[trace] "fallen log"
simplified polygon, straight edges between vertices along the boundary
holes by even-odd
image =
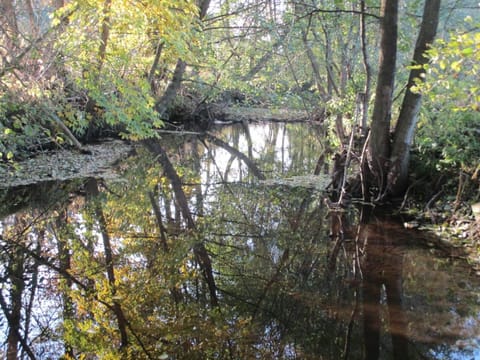
[[[226,107],[222,108],[219,108],[212,111],[217,122],[225,122],[227,123],[249,121],[247,122],[264,122],[268,121],[279,122],[303,122],[311,120],[311,116],[306,111],[286,109],[276,109],[252,107]]]

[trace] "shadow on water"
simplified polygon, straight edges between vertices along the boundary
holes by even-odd
[[[480,303],[479,282],[463,262],[436,249],[434,235],[404,227],[402,218],[391,216],[388,210],[356,207],[340,212],[331,211],[323,199],[328,173],[328,147],[323,141],[320,128],[304,124],[263,124],[223,128],[207,137],[188,136],[164,138],[159,143],[137,148],[136,154],[117,165],[118,177],[96,182],[96,192],[88,191],[92,180],[78,179],[63,183],[45,183],[30,188],[3,189],[1,236],[3,318],[0,354],[20,337],[37,340],[18,343],[40,358],[57,358],[64,354],[94,358],[100,353],[114,357],[123,346],[138,358],[191,359],[480,359]],[[23,293],[18,294],[13,269],[21,271]],[[21,321],[18,334],[7,329],[15,315]],[[14,313],[15,300],[24,310]],[[170,161],[177,174],[173,176],[166,161]]]

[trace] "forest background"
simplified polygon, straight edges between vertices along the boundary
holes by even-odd
[[[413,192],[429,206],[443,195],[450,210],[471,211],[469,204],[479,200],[480,152],[480,94],[479,77],[480,59],[479,4],[472,0],[450,1],[427,0],[385,1],[252,0],[40,1],[0,0],[0,97],[0,166],[15,170],[17,162],[43,151],[72,146],[82,150],[82,144],[106,136],[118,136],[131,141],[156,139],[164,127],[204,129],[221,118],[226,107],[285,109],[304,112],[309,120],[323,125],[333,153],[348,149],[353,134],[365,142],[369,129],[380,130],[374,139],[390,147],[405,93],[421,95],[423,102],[408,133],[413,133],[409,185],[403,192]],[[109,234],[97,180],[91,179],[84,185],[89,214],[84,214],[88,235],[102,233],[101,255],[69,227],[60,227],[75,221],[65,208],[35,230],[58,240],[50,247],[27,239],[26,230],[32,224],[29,217],[19,218],[10,234],[5,230],[5,289],[9,291],[9,303],[0,299],[9,327],[7,345],[10,358],[16,358],[19,345],[28,357],[27,329],[22,337],[19,331],[27,277],[33,290],[38,279],[33,275],[40,266],[46,266],[58,276],[55,295],[61,299],[64,323],[62,329],[64,358],[73,358],[76,353],[97,354],[102,350],[108,358],[139,354],[149,359],[151,353],[182,352],[187,342],[171,341],[183,325],[172,315],[183,305],[185,328],[194,326],[209,339],[222,338],[228,345],[230,333],[248,332],[252,319],[237,317],[232,307],[232,329],[213,328],[211,321],[226,315],[218,310],[218,300],[209,257],[187,206],[183,206],[185,231],[172,237],[177,248],[169,252],[170,241],[158,252],[159,245],[139,238],[127,246],[125,260],[143,255],[149,262],[148,275],[133,270],[128,262],[115,261],[110,240],[122,238],[123,232]],[[437,40],[427,44],[428,62],[412,63],[420,32],[432,4],[438,5]],[[385,52],[391,46],[390,86],[386,98],[388,121],[377,127],[374,117]],[[127,228],[146,213],[135,198],[122,216],[110,217],[124,221]],[[382,199],[386,180],[385,167],[374,175],[375,198]],[[149,142],[166,173],[170,163],[163,149]],[[197,308],[210,307],[208,322],[198,316]],[[173,188],[177,202],[185,198],[180,185]],[[180,184],[178,174],[170,170],[170,182]],[[398,31],[388,40],[388,31],[398,27]],[[171,319],[167,324],[157,321],[158,316]],[[45,343],[56,337],[44,332]],[[157,229],[153,220],[144,227]],[[198,272],[205,276],[204,283],[198,281]],[[143,282],[146,275],[152,276],[152,282]],[[388,167],[387,158],[378,158]],[[148,196],[141,201],[151,204]],[[126,282],[119,287],[119,277]],[[156,305],[164,302],[166,310]],[[410,75],[419,70],[417,78]]]

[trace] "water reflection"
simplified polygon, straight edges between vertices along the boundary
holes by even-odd
[[[261,181],[313,174],[327,148],[322,139],[321,129],[303,124],[261,124],[224,128],[206,137],[187,136],[166,138],[137,148],[137,154],[120,164],[121,179],[105,181],[80,179],[62,184],[42,184],[42,193],[54,196],[32,196],[39,188],[4,191],[1,255],[6,261],[1,265],[3,321],[2,355],[16,343],[19,357],[58,358],[63,354],[89,358],[120,358],[128,355],[137,359],[468,359],[479,357],[480,306],[477,280],[460,261],[450,259],[426,246],[429,235],[403,228],[402,222],[380,209],[351,208],[348,212],[332,212],[319,190],[307,182]],[[15,309],[18,332],[6,331],[11,327],[14,301],[22,303],[21,317]]]
[[[393,359],[409,359],[408,352],[407,329],[408,325],[403,306],[403,251],[398,247],[405,243],[405,233],[399,224],[387,219],[373,218],[375,219],[367,219],[363,234],[364,250],[363,279],[362,284],[363,296],[364,324],[366,359],[378,359],[380,354],[380,338],[382,327],[382,299],[386,304],[388,319],[387,331],[391,336]],[[371,209],[362,209],[363,212],[369,213]]]

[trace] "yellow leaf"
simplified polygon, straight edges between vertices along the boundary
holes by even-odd
[[[460,72],[461,68],[461,65],[462,61],[460,60],[456,61],[454,61],[451,65],[451,69],[456,72]]]

